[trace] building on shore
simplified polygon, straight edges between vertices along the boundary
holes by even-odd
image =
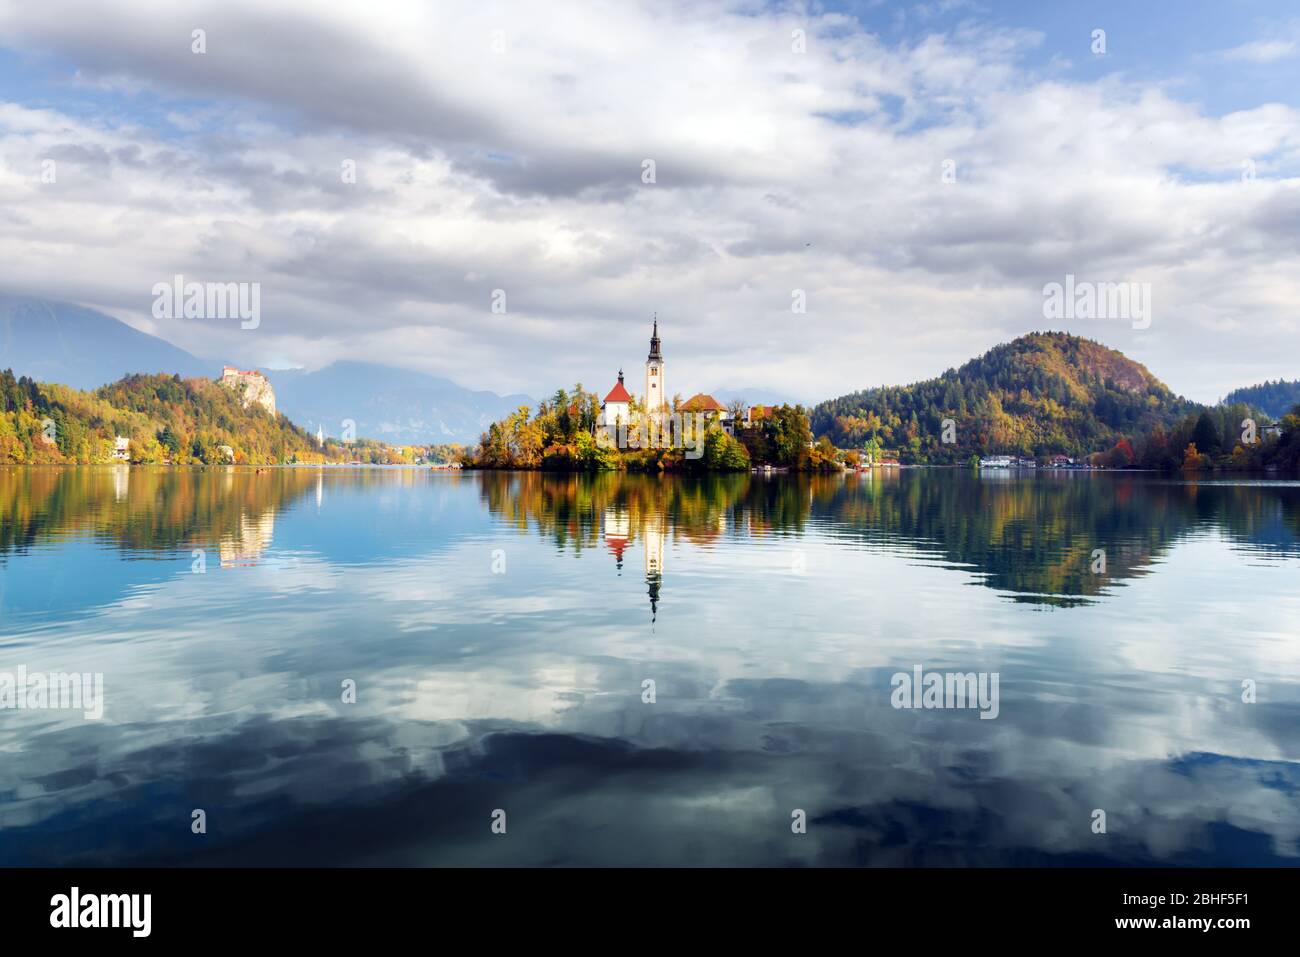
[[[270,383],[263,374],[256,370],[246,371],[228,365],[223,367],[221,385],[240,393],[242,405],[245,410],[256,403],[273,416],[277,415],[275,395]]]
[[[645,368],[646,382],[644,396],[645,411],[652,415],[661,414],[668,409],[668,404],[665,375],[665,365],[662,354],[660,338],[658,332],[656,315],[654,322],[649,352]]]
[[[620,368],[616,384],[605,397],[600,415],[597,421],[597,427],[610,430],[611,436],[620,425],[627,425],[630,421],[630,408],[631,396],[625,388],[623,372]]]
[[[596,426],[613,432],[620,424],[634,426],[648,417],[657,428],[667,429],[669,414],[702,414],[708,422],[719,424],[727,434],[733,434],[736,427],[742,423],[728,408],[710,394],[698,393],[675,407],[668,396],[665,373],[666,366],[656,317],[653,324],[649,350],[644,369],[644,390],[639,405],[639,415],[632,412],[632,404],[636,401],[626,387],[623,370],[619,369],[617,382],[604,398]],[[756,422],[770,415],[771,407],[758,406],[746,412],[743,424],[748,428],[751,414]]]
[[[656,318],[654,324],[644,374],[645,390],[642,397],[642,413],[658,419],[672,410],[666,397],[665,366]],[[620,368],[617,382],[605,398],[598,426],[613,429],[621,422],[627,425],[630,421],[632,396],[625,387],[623,372]]]
[[[708,423],[717,422],[727,434],[734,434],[734,425],[730,411],[711,395],[698,393],[680,405],[679,411],[683,413],[691,413],[702,414]]]

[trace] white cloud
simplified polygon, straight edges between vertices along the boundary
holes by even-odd
[[[1228,60],[1244,61],[1256,63],[1269,63],[1294,56],[1297,51],[1297,44],[1290,40],[1268,40],[1248,42],[1224,51],[1223,57]]]
[[[936,374],[1001,340],[1042,326],[1041,286],[1064,275],[1153,281],[1157,309],[1151,331],[1081,322],[1071,329],[1131,353],[1177,389],[1208,401],[1246,380],[1297,374],[1283,359],[1300,353],[1292,306],[1300,294],[1300,111],[1276,102],[1218,117],[1157,87],[1111,78],[1090,82],[1045,81],[1021,60],[1043,37],[966,22],[953,32],[891,45],[842,15],[807,16],[696,4],[523,6],[283,3],[272,18],[250,1],[165,9],[138,3],[89,4],[81,14],[0,0],[0,31],[27,49],[52,52],[77,65],[79,82],[163,96],[170,121],[152,127],[131,110],[145,94],[98,113],[0,103],[0,283],[21,291],[89,303],[143,326],[153,283],[172,274],[262,282],[264,321],[253,335],[203,324],[158,322],[156,331],[196,353],[258,363],[271,357],[313,365],[344,357],[418,366],[481,388],[542,394],[577,378],[596,388],[642,357],[650,312],[661,315],[674,392],[750,381],[809,398]],[[208,54],[190,53],[190,29],[208,29]],[[58,184],[40,183],[40,159],[57,159]],[[790,313],[791,290],[807,291],[808,315]],[[496,288],[507,291],[508,314],[489,311]],[[807,53],[790,50],[793,29],[807,30]],[[657,183],[641,183],[643,159],[656,160]],[[957,183],[940,182],[945,159],[956,161]],[[342,183],[341,163],[355,160],[357,183]]]

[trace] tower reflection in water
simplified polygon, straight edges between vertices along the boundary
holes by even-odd
[[[667,522],[664,516],[656,510],[645,513],[638,512],[636,531],[641,539],[645,578],[649,594],[652,624],[656,619],[662,585],[667,529]],[[602,512],[603,535],[606,545],[615,558],[616,568],[622,572],[624,553],[633,538],[632,514],[626,507],[608,506]]]

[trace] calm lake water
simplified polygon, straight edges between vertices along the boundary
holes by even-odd
[[[72,710],[0,709],[0,864],[789,865],[1297,864],[1300,847],[1300,482],[1184,481],[1142,474],[985,474],[916,470],[860,476],[682,479],[443,473],[394,469],[155,470],[0,468],[0,673],[102,672],[104,705],[99,721]],[[999,675],[997,717],[969,708],[894,708],[893,675],[935,671]],[[193,810],[205,810],[207,834],[192,834]],[[505,811],[506,834],[493,833],[494,811]]]

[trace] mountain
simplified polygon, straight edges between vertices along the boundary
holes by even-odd
[[[217,376],[221,365],[203,361],[163,340],[137,330],[105,314],[67,303],[0,294],[0,367],[42,382],[57,382],[79,389],[93,389],[131,373],[160,372],[185,376]]]
[[[342,361],[312,372],[286,371],[269,373],[281,412],[314,430],[319,423],[328,435],[342,436],[346,419],[355,422],[355,435],[398,444],[448,443],[473,444],[491,423],[512,414],[519,406],[535,404],[527,395],[502,396],[489,391],[470,391],[442,377],[370,363]]]
[[[1237,389],[1224,398],[1222,404],[1227,405],[1242,403],[1259,412],[1263,412],[1275,419],[1279,419],[1288,414],[1292,408],[1300,404],[1300,381],[1279,380]]]
[[[743,401],[747,405],[761,405],[774,406],[789,405],[794,406],[799,405],[800,401],[782,393],[761,387],[747,387],[745,388],[730,388],[716,389],[710,394],[725,406],[729,406],[735,400]]]
[[[340,362],[314,372],[265,370],[282,413],[314,430],[320,424],[327,434],[341,436],[345,418],[356,422],[356,436],[374,438],[397,444],[474,443],[490,423],[533,401],[524,395],[500,396],[492,392],[468,390],[447,379],[378,364]],[[61,302],[0,294],[0,367],[41,382],[58,383],[89,391],[133,373],[156,373],[214,379],[220,376],[224,359],[203,359],[97,311]]]
[[[871,440],[913,462],[962,462],[974,454],[1014,454],[1041,457],[1056,453],[1079,456],[1112,448],[1120,440],[1171,427],[1200,406],[1176,395],[1142,365],[1094,341],[1062,333],[1048,332],[1022,336],[933,379],[907,386],[891,386],[857,392],[816,405],[811,421],[816,435],[827,435],[840,447],[859,448]],[[952,442],[944,442],[943,420],[953,419]]]

